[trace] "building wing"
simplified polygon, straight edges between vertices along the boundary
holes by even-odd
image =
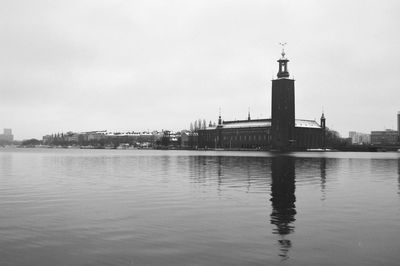
[[[308,128],[316,128],[320,129],[322,127],[314,120],[310,120],[296,119],[295,122],[295,127]]]

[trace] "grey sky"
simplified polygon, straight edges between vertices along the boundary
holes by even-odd
[[[288,42],[289,73],[296,79],[296,118],[318,119],[324,107],[328,126],[337,130],[345,137],[350,129],[364,132],[396,127],[396,115],[400,107],[400,87],[398,62],[400,58],[400,1],[202,1],[30,1],[2,0],[0,6],[0,128],[11,127],[17,139],[36,138],[56,132],[98,130],[141,130],[168,129],[177,130],[188,128],[191,121],[200,118],[216,121],[220,106],[225,120],[246,118],[249,105],[253,117],[270,117],[271,81],[277,74],[277,60],[280,55],[279,42]]]

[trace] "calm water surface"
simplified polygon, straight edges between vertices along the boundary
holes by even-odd
[[[35,149],[0,149],[0,265],[277,265],[399,265],[400,257],[400,155],[396,153],[295,153],[282,155],[260,152],[146,151]]]

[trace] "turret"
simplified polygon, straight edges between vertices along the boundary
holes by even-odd
[[[320,123],[321,129],[322,133],[321,131],[322,137],[322,148],[325,149],[326,147],[326,119],[324,115],[324,113],[323,111],[321,116]]]
[[[222,126],[221,110],[220,108],[219,111],[219,115],[218,122],[218,126]]]
[[[286,58],[285,57],[285,53],[284,48],[283,48],[282,49],[282,54],[281,52],[282,57],[277,61],[279,64],[279,68],[277,76],[279,78],[288,78],[289,76],[288,68],[288,64],[286,64],[290,61]],[[282,47],[284,47],[286,44],[286,43],[282,44],[281,43]]]

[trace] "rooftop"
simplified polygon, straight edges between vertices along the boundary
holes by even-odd
[[[296,119],[295,122],[295,127],[310,128],[321,128],[319,124],[314,120],[310,120]]]
[[[271,125],[271,120],[270,120],[264,119],[266,120],[254,120],[240,121],[234,122],[230,121],[229,123],[223,123],[223,128],[238,128],[257,127],[270,127]]]
[[[271,119],[257,119],[255,120],[247,120],[227,121],[223,121],[222,128],[248,128],[267,127],[271,127]],[[314,120],[295,119],[295,127],[308,128],[321,128],[319,124]],[[219,126],[213,126],[211,127],[207,127],[206,130],[214,130]]]

